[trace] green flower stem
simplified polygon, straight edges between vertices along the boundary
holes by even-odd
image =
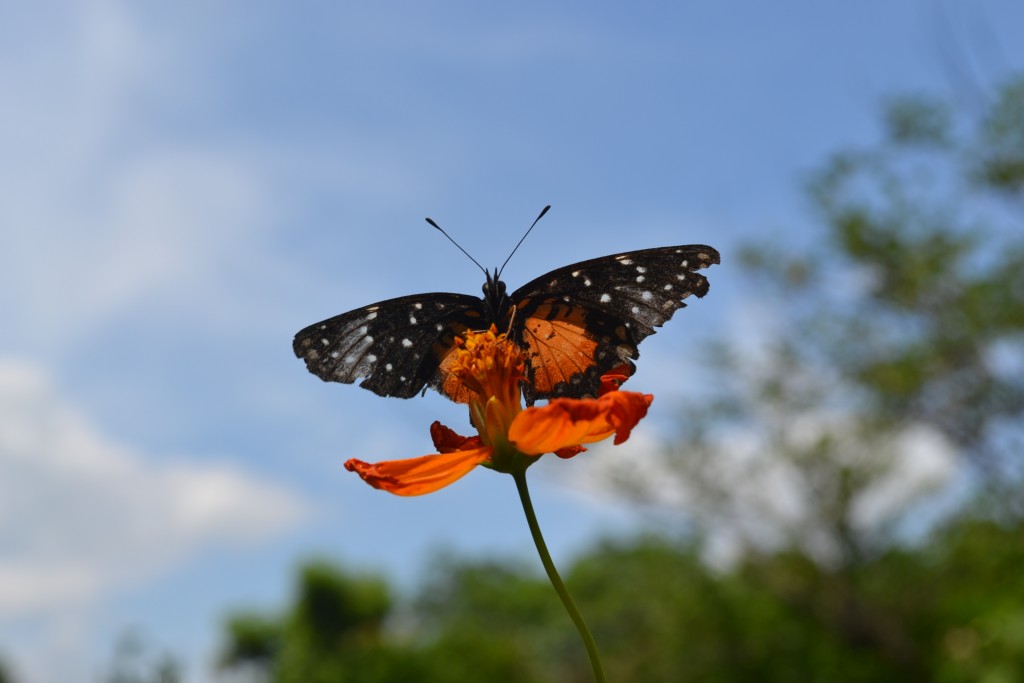
[[[514,478],[531,533],[547,575],[584,642],[594,673],[596,683],[606,683],[606,678],[595,641],[581,614],[560,577],[551,558],[542,535],[530,497],[527,485],[525,471],[512,473]]]

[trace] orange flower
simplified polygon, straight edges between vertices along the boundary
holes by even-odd
[[[543,407],[522,408],[520,383],[525,379],[523,355],[520,349],[492,326],[490,330],[479,333],[470,332],[459,346],[453,368],[456,378],[471,392],[469,403],[471,421],[479,436],[463,437],[436,421],[430,426],[431,435],[438,454],[371,464],[353,458],[344,464],[371,485],[398,495],[411,496],[433,492],[456,481],[478,465],[513,474],[523,472],[543,454],[551,452],[565,459],[586,450],[581,444],[596,442],[615,434],[614,444],[619,444],[627,439],[632,429],[645,415],[654,396],[617,390],[627,376],[615,370],[602,377],[601,395],[595,399],[556,398]]]

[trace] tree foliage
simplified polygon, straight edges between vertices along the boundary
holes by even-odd
[[[922,505],[951,479],[969,483],[975,502],[1011,522],[1024,514],[1024,429],[1024,203],[1024,80],[1009,82],[979,116],[959,116],[946,104],[915,96],[891,101],[885,118],[886,134],[876,146],[837,153],[811,176],[807,189],[818,220],[811,232],[788,231],[786,239],[746,244],[743,254],[753,289],[736,343],[717,341],[709,360],[712,394],[683,407],[677,448],[667,448],[652,480],[636,470],[619,472],[619,486],[648,502],[663,490],[675,491],[692,519],[717,535],[729,529],[742,548],[795,547],[833,565],[853,565],[904,540]]]
[[[112,661],[107,670],[100,679],[104,683],[180,683],[183,679],[180,666],[174,657],[165,653],[155,654],[140,632],[133,629],[125,632],[119,639],[115,645]]]
[[[891,550],[847,571],[826,571],[802,553],[782,551],[749,556],[726,572],[710,569],[695,546],[655,537],[601,544],[575,561],[566,579],[586,614],[603,653],[610,680],[658,683],[828,680],[843,683],[1009,680],[1024,667],[1024,534],[1024,522],[1008,527],[990,521],[966,520],[949,526],[920,547]],[[302,597],[276,619],[277,629],[255,628],[275,635],[257,658],[226,656],[222,665],[264,681],[442,682],[583,683],[592,680],[589,665],[545,577],[512,561],[440,562],[413,604],[386,614],[393,624],[369,639],[357,636],[315,646],[308,639],[310,611],[299,607]],[[380,586],[335,569],[330,574],[332,581],[336,591],[367,590],[369,600]],[[240,653],[236,638],[247,639],[251,631],[240,616],[231,621],[224,653]],[[328,598],[320,615],[346,604]],[[353,615],[338,613],[330,621],[347,621]],[[266,617],[251,617],[265,626]]]

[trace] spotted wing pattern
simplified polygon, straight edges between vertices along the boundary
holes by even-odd
[[[641,250],[593,259],[554,270],[526,284],[511,295],[515,310],[514,334],[527,353],[529,380],[523,390],[527,402],[559,396],[582,397],[596,394],[602,374],[624,364],[632,374],[640,342],[669,320],[690,295],[704,296],[710,287],[707,279],[698,271],[720,262],[718,251],[706,245],[686,245]]]
[[[364,377],[360,385],[380,395],[407,398],[414,396],[429,386],[441,390],[447,379],[445,359],[455,348],[455,336],[487,325],[484,303],[479,297],[450,293],[432,293],[396,298],[351,311],[311,325],[298,332],[293,343],[294,354],[304,360],[309,371],[326,381],[352,383]]]

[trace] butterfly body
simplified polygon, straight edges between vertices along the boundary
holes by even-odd
[[[498,271],[496,269],[495,274],[485,270],[485,282],[482,287],[483,295],[483,300],[488,308],[488,313],[493,321],[501,320],[507,316],[512,305],[511,301],[507,295],[507,288],[504,282],[499,279]]]
[[[467,330],[482,330],[494,324],[525,351],[527,380],[523,387],[526,402],[561,396],[582,397],[596,394],[602,374],[624,365],[632,375],[639,344],[686,304],[682,300],[691,295],[703,297],[710,288],[707,280],[699,271],[721,261],[717,251],[705,245],[684,245],[641,250],[597,258],[556,269],[535,279],[510,294],[497,273],[486,272],[482,298],[456,293],[432,293],[399,297],[347,312],[304,328],[294,337],[293,350],[311,372],[325,381],[352,383],[362,378],[361,386],[383,396],[410,398],[430,386],[454,401],[465,402],[466,392],[450,373],[457,338]]]

